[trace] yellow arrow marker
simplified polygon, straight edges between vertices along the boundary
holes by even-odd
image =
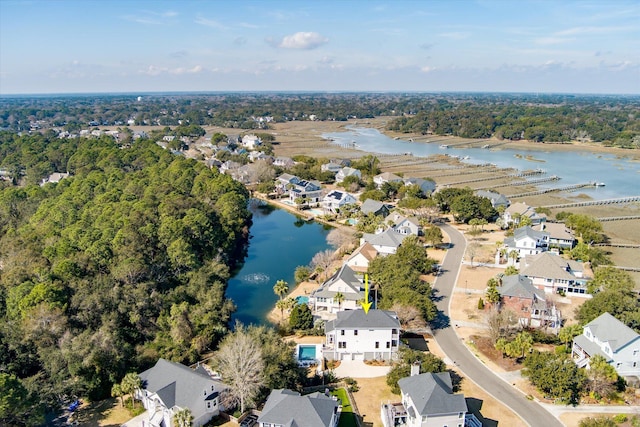
[[[365,314],[368,314],[368,312],[372,304],[369,300],[369,289],[368,276],[366,273],[364,277],[365,287],[365,301],[361,302],[361,305],[365,312]]]

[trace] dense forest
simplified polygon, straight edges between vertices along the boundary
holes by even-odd
[[[590,141],[630,148],[640,148],[640,98],[636,96],[545,94],[419,93],[213,93],[209,94],[147,94],[139,98],[134,95],[100,95],[0,97],[0,129],[22,131],[61,128],[72,131],[91,126],[126,126],[131,119],[138,126],[175,126],[185,123],[202,126],[211,125],[242,129],[262,129],[270,127],[270,123],[297,120],[335,120],[362,119],[380,116],[397,117],[388,126],[389,130],[441,135],[453,135],[469,138],[490,138],[544,142]]]
[[[120,380],[126,372],[147,367],[159,357],[190,363],[213,348],[225,334],[235,305],[223,295],[232,268],[242,258],[251,217],[247,209],[248,193],[244,186],[200,163],[176,156],[143,138],[128,148],[118,147],[112,138],[84,139],[50,139],[45,135],[20,136],[9,132],[0,132],[0,155],[5,165],[24,168],[31,183],[24,186],[0,185],[0,373],[26,406],[37,413],[42,407],[56,408],[59,402],[77,395],[95,398],[108,395],[112,384]],[[56,184],[35,185],[44,175],[37,172],[52,169],[72,174]]]

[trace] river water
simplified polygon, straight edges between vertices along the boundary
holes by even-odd
[[[324,138],[333,140],[336,145],[351,145],[356,149],[371,153],[388,154],[401,154],[410,152],[415,157],[425,157],[435,154],[447,154],[461,157],[470,156],[464,162],[476,164],[491,163],[503,168],[515,168],[519,170],[542,169],[547,172],[547,176],[556,175],[560,177],[560,181],[540,184],[539,188],[551,188],[595,181],[606,183],[605,187],[578,189],[578,193],[586,193],[596,200],[640,195],[640,162],[607,154],[578,151],[544,151],[544,145],[536,146],[529,150],[497,147],[496,149],[468,148],[440,148],[440,143],[414,143],[404,140],[395,140],[383,134],[376,129],[348,126],[347,131],[322,134]]]
[[[273,287],[278,280],[286,280],[291,290],[295,283],[294,273],[297,266],[308,265],[316,253],[331,248],[326,239],[330,229],[316,222],[307,222],[286,211],[269,207],[257,207],[252,203],[253,223],[251,227],[248,253],[243,266],[229,280],[226,295],[235,302],[237,309],[232,321],[238,320],[245,324],[266,324],[266,316],[273,307],[278,298],[273,291]]]

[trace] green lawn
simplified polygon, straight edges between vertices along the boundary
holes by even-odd
[[[336,396],[341,402],[342,407],[342,411],[339,422],[338,427],[357,427],[356,416],[353,412],[353,410],[347,394],[346,390],[342,388],[331,391],[331,395]]]

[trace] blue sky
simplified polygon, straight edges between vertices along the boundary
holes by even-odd
[[[25,93],[191,91],[467,91],[609,93],[640,93],[640,1],[489,0],[467,1],[351,1],[210,1],[62,0],[34,1],[0,0],[0,94]]]

